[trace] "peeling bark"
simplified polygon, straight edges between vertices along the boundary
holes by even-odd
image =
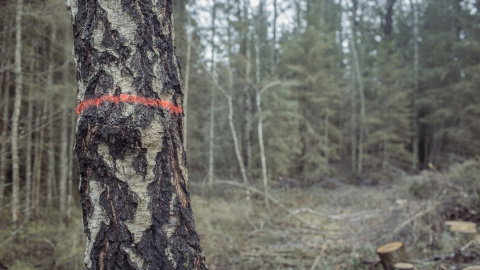
[[[78,100],[82,101],[109,96],[116,97],[81,110],[77,123],[75,146],[81,179],[80,190],[87,244],[85,255],[85,263],[88,269],[207,269],[204,256],[199,243],[199,236],[195,228],[188,190],[188,179],[186,167],[186,155],[183,145],[183,116],[175,110],[132,102],[120,102],[120,95],[134,96],[147,101],[154,99],[159,103],[168,102],[180,108],[184,94],[179,64],[174,49],[173,9],[171,0],[144,1],[140,2],[131,0],[115,1],[100,0],[96,1],[66,1],[72,13],[75,61],[77,66]]]

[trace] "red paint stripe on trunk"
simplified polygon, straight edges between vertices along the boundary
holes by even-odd
[[[114,103],[118,105],[121,101],[123,103],[142,104],[146,106],[161,107],[170,110],[171,113],[177,113],[181,114],[183,110],[181,106],[175,106],[172,102],[153,98],[148,98],[129,95],[125,94],[121,94],[120,96],[106,95],[96,98],[85,100],[79,103],[76,110],[76,113],[79,114],[84,110],[90,107],[95,106],[98,108],[100,105],[106,102]]]

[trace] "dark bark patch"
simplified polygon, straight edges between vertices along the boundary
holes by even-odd
[[[147,161],[146,157],[147,149],[143,148],[139,154],[133,159],[133,164],[132,164],[136,172],[137,173],[142,175],[144,179],[145,179],[147,172]]]

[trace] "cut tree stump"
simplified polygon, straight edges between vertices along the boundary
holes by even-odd
[[[394,269],[397,270],[414,270],[414,268],[413,264],[407,263],[397,263],[394,265]]]
[[[404,262],[407,261],[406,251],[402,242],[393,242],[382,246],[377,249],[377,253],[379,256],[384,269],[387,270],[395,270],[395,264],[400,262]]]
[[[477,227],[476,223],[463,221],[448,221],[444,223],[448,226],[450,226],[450,230],[451,232],[466,233],[477,233],[477,231],[476,227]]]

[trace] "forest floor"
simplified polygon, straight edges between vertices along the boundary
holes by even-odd
[[[247,202],[245,189],[224,182],[215,184],[211,190],[199,185],[192,185],[191,194],[197,228],[202,238],[201,242],[211,270],[234,269],[383,269],[375,250],[380,246],[393,241],[399,241],[404,243],[410,262],[414,264],[416,269],[462,269],[467,266],[480,263],[480,236],[476,234],[452,233],[444,222],[448,220],[460,220],[480,222],[480,161],[469,161],[451,167],[446,172],[426,171],[414,176],[399,175],[371,186],[363,186],[341,183],[330,189],[318,187],[285,189],[275,188],[271,190],[270,211],[266,210],[262,193],[253,189]],[[84,239],[80,209],[76,209],[68,228],[59,221],[57,211],[44,213],[16,236],[12,236],[4,221],[0,221],[0,263],[12,270],[49,269],[83,269],[83,255]],[[2,212],[1,217],[9,217],[8,213]]]

